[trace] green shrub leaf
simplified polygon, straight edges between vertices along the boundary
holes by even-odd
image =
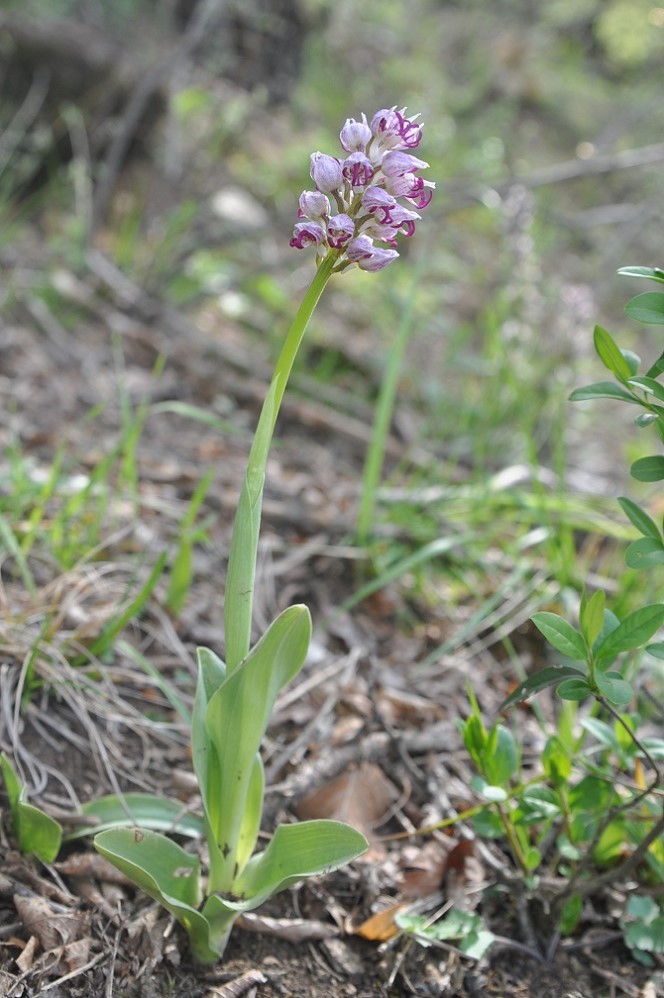
[[[587,650],[582,635],[571,626],[565,619],[554,613],[543,611],[534,614],[531,619],[535,625],[549,642],[559,651],[568,658],[575,660],[585,660],[587,656]]]
[[[632,373],[630,366],[619,348],[607,330],[597,324],[594,331],[594,342],[596,351],[606,368],[621,381],[625,382],[631,377]]]
[[[657,292],[644,292],[631,299],[625,307],[626,314],[631,318],[646,324],[664,324],[664,294]]]

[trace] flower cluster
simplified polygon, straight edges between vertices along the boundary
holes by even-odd
[[[405,108],[398,111],[395,107],[378,111],[368,123],[365,113],[360,121],[349,118],[340,133],[340,143],[346,154],[344,159],[318,152],[312,153],[310,173],[317,190],[303,192],[299,199],[299,211],[290,246],[300,249],[315,245],[319,262],[331,252],[339,258],[334,268],[336,272],[354,264],[367,271],[381,270],[399,255],[395,248],[398,233],[412,237],[419,214],[397,201],[401,197],[419,209],[425,208],[431,200],[434,184],[421,178],[418,173],[429,165],[410,153],[421,143],[422,124],[417,121],[418,114],[411,118],[405,116]],[[374,240],[386,244],[388,248],[376,246]],[[333,215],[332,201],[338,210]]]

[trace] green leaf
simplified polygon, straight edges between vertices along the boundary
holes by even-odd
[[[605,594],[603,590],[598,590],[588,599],[585,590],[582,597],[580,611],[580,624],[582,633],[588,646],[592,647],[601,632],[604,620],[605,600]]]
[[[575,660],[585,660],[587,656],[587,649],[581,634],[574,629],[565,619],[554,613],[543,611],[533,615],[531,619],[540,631],[555,648],[568,658]]]
[[[655,363],[651,366],[647,372],[647,376],[655,378],[660,376],[664,371],[664,350]]]
[[[209,653],[199,654],[199,685],[196,696],[192,737],[194,767],[199,781],[208,828],[211,872],[211,893],[234,891],[233,882],[253,852],[260,824],[264,781],[262,764],[258,753],[277,696],[282,687],[298,673],[305,661],[311,632],[311,619],[306,606],[296,605],[283,612],[235,670],[210,694]]]
[[[546,775],[556,787],[564,785],[570,777],[572,769],[572,761],[561,740],[557,735],[552,735],[548,739],[544,747],[541,759],[543,768]]]
[[[312,820],[278,827],[266,850],[250,858],[234,885],[234,892],[243,897],[253,909],[274,894],[310,876],[333,871],[353,860],[367,849],[368,843],[362,834],[348,825],[338,821],[322,820]]]
[[[664,271],[659,268],[654,268],[638,266],[627,266],[619,269],[617,273],[622,276],[650,279],[664,284]]]
[[[208,921],[197,909],[202,897],[200,881],[200,862],[197,856],[190,854],[165,836],[147,830],[118,828],[101,832],[93,839],[96,850],[147,894],[162,905],[187,931],[195,958],[205,962],[217,960],[223,951],[210,946]],[[238,916],[233,912],[232,920]]]
[[[569,396],[569,401],[583,401],[604,398],[613,399],[639,405],[639,401],[635,395],[624,388],[612,382],[604,381],[591,384],[575,390]]]
[[[538,671],[529,677],[503,701],[499,708],[500,712],[516,704],[524,701],[535,694],[546,688],[560,684],[564,680],[573,677],[584,678],[584,673],[574,667],[562,666],[552,666]]]
[[[644,292],[631,299],[625,307],[625,313],[631,318],[646,324],[664,324],[664,294],[657,292]]]
[[[655,455],[642,458],[635,461],[631,466],[630,473],[636,480],[644,482],[652,482],[659,481],[664,479],[664,456]]]
[[[603,673],[598,671],[595,677],[595,681],[598,689],[610,703],[620,706],[629,703],[632,699],[634,695],[633,690],[630,684],[624,680],[620,674],[615,672]]]
[[[583,900],[581,895],[572,895],[566,902],[563,907],[560,917],[559,926],[559,930],[562,935],[568,935],[575,931],[581,916],[583,908]]]
[[[506,791],[501,787],[488,783],[484,776],[476,775],[471,778],[470,785],[472,789],[486,800],[493,803],[505,802],[508,798]]]
[[[592,691],[587,679],[577,679],[571,678],[561,683],[557,688],[556,693],[563,699],[573,701],[580,701],[586,698]]]
[[[627,914],[632,918],[645,924],[649,924],[660,915],[660,908],[655,899],[647,895],[640,895],[632,894],[628,899],[626,907]]]
[[[664,402],[664,386],[654,379],[647,376],[639,376],[630,378],[628,383],[630,387],[641,389],[646,395],[654,397],[660,402]]]
[[[602,326],[596,325],[594,332],[594,341],[596,352],[606,367],[619,381],[624,382],[630,378],[632,373],[630,367],[619,348],[608,332]]]
[[[661,541],[662,537],[660,529],[651,517],[638,505],[630,499],[626,497],[619,497],[618,501],[622,509],[636,529],[646,537],[654,538]]]
[[[36,856],[45,863],[50,863],[55,860],[60,850],[62,839],[62,829],[59,823],[49,815],[26,801],[27,791],[6,755],[0,753],[0,766],[9,800],[12,820],[12,830],[20,850],[24,854]]]
[[[617,755],[621,755],[621,747],[615,732],[608,724],[596,718],[588,717],[581,720],[581,726],[590,733],[603,745],[616,753]]]
[[[654,567],[664,563],[664,544],[661,540],[650,537],[643,537],[638,540],[631,542],[628,546],[625,552],[625,560],[628,567],[639,570]]]
[[[664,604],[654,604],[645,606],[627,615],[615,630],[610,633],[595,650],[597,660],[612,660],[621,653],[640,647],[652,637],[664,622]]]
[[[154,795],[139,793],[129,793],[121,795],[109,795],[98,798],[82,806],[81,813],[86,818],[93,819],[99,823],[92,827],[86,825],[65,836],[67,841],[103,831],[109,828],[138,826],[142,828],[194,838],[201,838],[204,834],[204,823],[203,818],[189,813],[181,802],[171,800]]]
[[[501,786],[506,785],[513,776],[519,767],[519,750],[517,742],[510,730],[500,723],[492,727],[484,756],[484,763],[483,770],[489,783]]]

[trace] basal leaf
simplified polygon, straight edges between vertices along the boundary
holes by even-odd
[[[644,292],[631,299],[625,307],[626,314],[631,318],[646,324],[664,324],[664,294],[657,292]]]
[[[129,793],[122,795],[106,795],[81,806],[81,812],[84,817],[95,819],[98,823],[92,828],[88,825],[77,829],[64,837],[68,841],[111,828],[139,826],[150,830],[176,834],[193,838],[201,838],[204,834],[204,822],[202,817],[189,813],[181,802],[162,798],[156,795],[137,793]]]
[[[621,653],[641,646],[652,637],[664,622],[664,604],[653,604],[638,609],[627,615],[615,630],[610,633],[595,650],[596,660],[612,660]]]
[[[312,820],[278,827],[266,850],[252,857],[234,884],[234,892],[256,907],[275,893],[309,876],[333,871],[353,860],[367,849],[368,843],[362,834],[342,822],[326,820]]]
[[[531,619],[538,629],[553,646],[565,656],[574,660],[585,660],[587,656],[587,650],[582,636],[565,619],[554,613],[543,611],[534,614]]]
[[[554,686],[569,678],[584,678],[584,673],[576,668],[562,665],[549,667],[538,671],[529,677],[503,701],[499,708],[500,712],[518,703],[525,701],[535,694],[548,687]]]
[[[620,349],[611,336],[603,327],[596,325],[594,332],[594,342],[596,351],[606,368],[621,381],[627,381],[631,376],[632,372]]]
[[[234,880],[254,848],[259,825],[262,799],[262,768],[258,753],[278,693],[300,670],[306,657],[311,631],[311,618],[306,607],[300,605],[284,610],[244,660],[225,680],[211,696],[205,714],[204,728],[208,746],[201,732],[194,732],[194,762],[215,847],[211,847],[211,892],[227,893],[234,890]]]
[[[62,828],[56,820],[26,800],[27,793],[26,789],[5,753],[0,753],[0,765],[10,806],[13,833],[21,852],[36,856],[47,864],[55,860],[60,850],[62,839]]]

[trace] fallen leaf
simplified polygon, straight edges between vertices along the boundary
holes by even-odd
[[[216,987],[212,989],[207,993],[206,998],[241,998],[257,985],[267,983],[267,978],[259,971],[254,970],[244,973],[239,977],[221,987]]]
[[[21,973],[26,974],[32,969],[39,944],[39,941],[36,936],[31,936],[20,954],[15,961]]]
[[[408,906],[402,903],[397,903],[383,911],[373,915],[366,920],[354,930],[354,934],[370,941],[384,942],[398,935],[400,931],[395,923],[396,915]]]
[[[303,820],[325,818],[343,821],[365,834],[369,834],[385,821],[391,807],[398,799],[399,795],[396,788],[376,764],[365,762],[353,769],[348,770],[302,799],[296,809],[297,816]]]
[[[37,938],[44,951],[49,951],[74,940],[78,934],[80,925],[80,916],[75,913],[66,913],[58,912],[42,898],[21,896],[17,894],[13,899],[16,911],[30,933]]]
[[[299,943],[331,938],[339,935],[339,930],[333,925],[329,923],[311,919],[299,919],[277,918],[259,915],[255,913],[246,913],[237,920],[237,925],[244,930],[273,936],[294,943]]]

